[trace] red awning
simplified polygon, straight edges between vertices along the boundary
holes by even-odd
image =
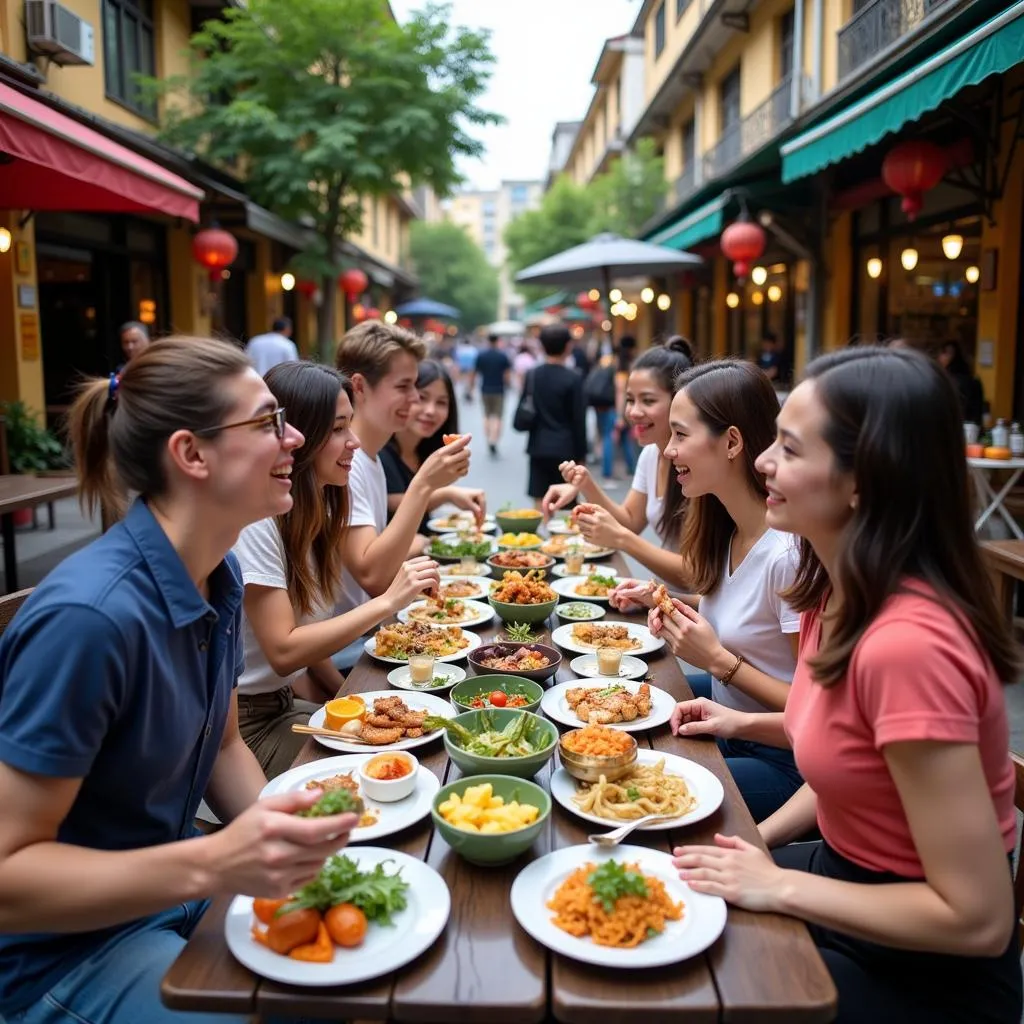
[[[0,83],[0,208],[9,209],[127,213],[161,213],[197,222],[203,192],[182,178],[43,103]]]

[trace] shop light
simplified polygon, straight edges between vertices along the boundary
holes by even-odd
[[[767,290],[767,296],[770,302],[774,303],[780,301],[782,294],[782,290],[779,285],[773,284]]]
[[[964,239],[962,235],[952,233],[943,237],[941,243],[944,254],[948,260],[953,260],[958,259],[963,249]]]
[[[872,257],[867,260],[866,267],[866,272],[871,279],[876,279],[880,277],[883,269],[883,263],[881,259],[877,257]]]
[[[671,299],[669,295],[665,293],[663,293],[657,296],[657,306],[660,311],[667,311],[671,306]]]
[[[594,288],[589,291],[588,295],[591,300],[597,302],[600,298],[600,290]]]
[[[729,292],[726,297],[726,305],[731,309],[736,309],[740,303],[739,295],[735,292]]]
[[[907,271],[911,271],[915,269],[918,263],[919,255],[918,251],[912,247],[907,247],[901,253],[900,258],[903,268]]]
[[[609,291],[609,298],[611,302],[616,303],[622,300],[623,295],[621,290],[617,288],[614,288]]]
[[[646,304],[650,304],[654,300],[655,294],[654,289],[648,286],[642,289],[640,296],[641,300]]]
[[[765,267],[761,266],[755,266],[751,273],[751,279],[754,284],[759,287],[764,285],[767,279],[768,273]]]
[[[965,271],[965,277],[968,282],[972,284],[977,283],[980,277],[980,271],[977,265],[969,265]]]
[[[606,333],[612,331],[612,323],[609,319],[602,320],[601,329]]]
[[[280,284],[282,291],[289,292],[295,288],[296,282],[295,276],[289,272],[284,272],[280,278]]]
[[[10,250],[12,243],[12,234],[7,228],[0,228],[0,253],[6,253]]]
[[[573,338],[577,340],[583,337],[584,333],[584,329],[582,325],[574,325],[571,330],[571,334]]]
[[[751,301],[755,306],[759,306],[763,304],[764,300],[764,294],[760,291],[754,291],[751,296]]]
[[[393,324],[397,323],[398,319],[398,314],[393,310],[388,310],[384,315],[384,321],[389,324]]]

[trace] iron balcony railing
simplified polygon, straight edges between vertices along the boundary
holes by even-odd
[[[717,143],[704,157],[704,180],[711,180],[724,174],[747,155],[759,149],[777,136],[784,127],[792,121],[792,76],[786,76],[766,100],[752,112],[725,130]]]
[[[691,157],[683,171],[675,181],[672,188],[672,194],[676,204],[683,203],[697,188],[696,175],[696,157]]]
[[[868,62],[900,38],[910,32],[930,14],[952,0],[870,0],[838,31],[838,65],[840,81]]]

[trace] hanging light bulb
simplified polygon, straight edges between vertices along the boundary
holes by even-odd
[[[665,293],[663,293],[657,296],[657,306],[660,311],[667,311],[671,306],[671,299],[669,295]]]
[[[622,297],[622,293],[620,289],[614,288],[609,291],[609,298],[613,303],[621,301]]]
[[[738,307],[740,303],[739,295],[735,292],[729,292],[726,297],[726,304],[730,309],[734,309]]]
[[[907,271],[911,271],[915,269],[918,263],[919,253],[914,247],[907,247],[901,253],[900,258],[903,268]]]
[[[393,324],[397,323],[398,319],[397,313],[393,310],[388,310],[384,315],[384,321],[388,324]]]
[[[782,290],[779,285],[773,284],[767,290],[767,296],[770,302],[774,303],[780,301],[782,294]]]
[[[280,278],[280,284],[282,291],[289,292],[295,288],[296,282],[295,276],[289,272],[284,272]]]
[[[764,285],[767,279],[768,273],[765,267],[761,266],[755,266],[751,273],[751,279],[754,284],[759,287]]]
[[[654,300],[655,294],[653,288],[649,287],[646,287],[641,290],[640,297],[645,304],[649,304]]]
[[[952,233],[943,237],[941,243],[944,255],[950,260],[956,260],[960,255],[963,249],[964,239],[962,235]]]
[[[7,228],[0,228],[0,253],[6,253],[10,250],[12,243],[12,234]]]
[[[612,331],[612,323],[609,319],[602,320],[601,329],[606,333]]]
[[[597,302],[600,298],[600,290],[594,288],[589,291],[588,295],[591,300]]]
[[[764,294],[760,291],[756,291],[751,294],[751,301],[755,306],[759,306],[763,304],[764,300]]]
[[[977,283],[980,277],[980,271],[977,265],[969,265],[965,271],[965,277],[968,282],[972,284]]]
[[[879,278],[883,269],[883,263],[881,259],[877,257],[873,257],[867,260],[866,269],[868,276],[873,279]]]

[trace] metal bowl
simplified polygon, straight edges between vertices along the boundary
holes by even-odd
[[[609,781],[615,781],[628,773],[637,760],[637,742],[631,734],[623,733],[630,741],[630,750],[626,753],[615,757],[607,756],[603,757],[579,754],[567,749],[564,740],[578,730],[570,730],[561,737],[559,744],[559,758],[568,773],[583,782],[597,783],[602,775]]]

